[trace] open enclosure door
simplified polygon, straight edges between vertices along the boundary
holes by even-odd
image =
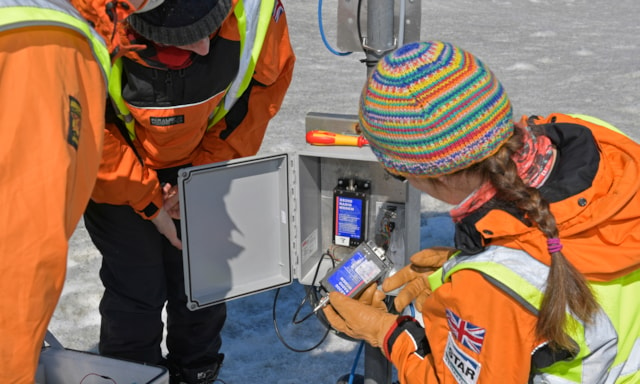
[[[288,164],[288,154],[263,157],[254,157],[183,169],[179,173],[178,181],[181,207],[181,223],[186,290],[189,309],[194,310],[289,284],[292,280],[289,239]]]

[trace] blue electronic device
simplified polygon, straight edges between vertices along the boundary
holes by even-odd
[[[333,239],[333,244],[350,247],[354,247],[363,242],[366,237],[366,227],[370,182],[352,179],[339,179],[338,184],[334,190]]]
[[[385,251],[381,248],[377,247],[372,241],[367,241],[360,244],[349,257],[345,259],[333,269],[321,280],[320,285],[326,292],[337,291],[351,297],[356,297],[372,283],[382,277],[393,267],[393,263],[385,255]]]

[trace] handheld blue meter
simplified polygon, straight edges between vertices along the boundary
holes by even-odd
[[[337,291],[351,297],[355,297],[364,290],[372,283],[382,277],[393,267],[393,263],[385,255],[385,251],[381,248],[377,247],[372,241],[367,241],[359,245],[349,257],[345,259],[333,269],[321,280],[320,285],[326,292]]]

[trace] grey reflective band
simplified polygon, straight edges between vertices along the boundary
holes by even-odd
[[[519,302],[527,303],[526,308],[535,308],[534,315],[540,308],[549,271],[549,267],[521,250],[503,247],[493,246],[476,255],[452,258],[443,265],[443,281],[447,281],[450,275],[461,269],[475,270],[483,274],[489,282]],[[573,376],[578,375],[581,383],[613,383],[618,376],[609,372],[618,353],[618,335],[612,320],[601,308],[590,325],[586,325],[569,313],[568,321],[574,325],[569,334],[581,347],[576,362],[580,366],[574,369]],[[554,366],[565,363],[558,362],[534,377],[533,383],[564,384],[577,382],[560,375],[563,370],[554,371]],[[630,368],[627,363],[632,363],[632,353],[619,370],[637,372],[638,364]],[[633,353],[640,353],[640,345],[636,344]],[[593,286],[597,296],[597,284]]]

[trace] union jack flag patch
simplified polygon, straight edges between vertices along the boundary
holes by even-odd
[[[276,4],[275,5],[272,16],[275,22],[277,23],[279,20],[281,16],[284,11],[284,8],[280,0],[278,0]]]
[[[462,319],[452,311],[446,308],[447,321],[451,332],[457,341],[470,350],[479,354],[482,347],[486,331],[484,328],[477,326]]]

